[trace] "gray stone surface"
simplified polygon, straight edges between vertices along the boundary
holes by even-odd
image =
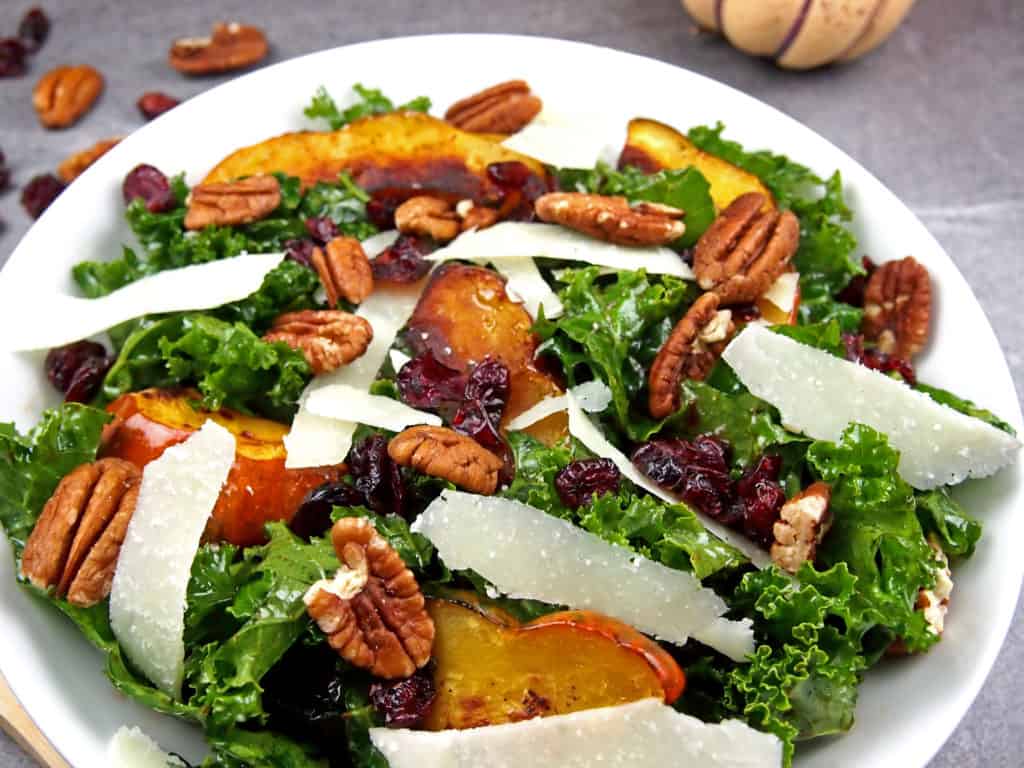
[[[754,95],[801,120],[862,162],[922,217],[961,268],[984,306],[1010,361],[1018,391],[1024,391],[1024,314],[1020,309],[1019,251],[1024,235],[1024,4],[1017,0],[920,0],[905,24],[884,48],[856,65],[810,73],[786,73],[735,52],[720,41],[696,35],[676,0],[525,0],[491,3],[456,0],[346,0],[285,4],[277,0],[216,0],[206,3],[154,1],[51,0],[45,4],[54,21],[53,34],[25,79],[0,81],[0,142],[19,186],[35,174],[53,169],[66,154],[108,136],[130,132],[142,124],[133,103],[144,90],[159,89],[187,98],[222,80],[184,80],[163,63],[170,38],[204,32],[215,19],[234,18],[265,26],[273,43],[273,62],[340,44],[383,37],[441,32],[515,32],[587,41],[650,56],[706,74]],[[1024,700],[1019,687],[1024,675],[1024,626],[1019,605],[1016,621],[989,680],[976,703],[932,765],[1007,768],[1024,765]],[[106,74],[109,86],[97,108],[70,131],[49,133],[39,128],[29,103],[34,79],[52,66],[71,61],[91,63]],[[8,223],[0,236],[1,263],[30,224],[12,191],[0,197],[0,217]],[[0,37],[13,31],[23,3],[7,0],[0,4]],[[31,764],[9,740],[0,736],[0,766],[27,766]]]

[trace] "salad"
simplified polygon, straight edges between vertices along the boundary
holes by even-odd
[[[18,585],[59,610],[106,656],[106,676],[125,697],[202,728],[211,751],[202,766],[557,766],[624,765],[789,766],[804,741],[854,728],[858,686],[874,666],[927,652],[956,618],[955,567],[974,553],[983,525],[951,495],[951,485],[992,474],[1015,460],[1020,445],[1011,426],[976,404],[916,379],[914,357],[932,343],[930,274],[912,257],[877,265],[858,251],[839,173],[825,179],[788,157],[731,142],[722,125],[676,129],[644,117],[629,121],[626,146],[604,163],[591,131],[547,108],[525,82],[510,80],[463,99],[435,118],[425,97],[397,106],[379,91],[356,85],[344,109],[322,88],[304,113],[322,129],[285,134],[226,156],[198,185],[141,164],[124,177],[125,216],[138,242],[113,259],[78,263],[71,275],[86,300],[65,299],[58,321],[9,342],[24,350],[46,349],[45,374],[64,399],[25,434],[0,424],[0,518],[18,564]],[[121,729],[111,744],[111,765],[145,752],[156,764],[185,765],[135,729]]]

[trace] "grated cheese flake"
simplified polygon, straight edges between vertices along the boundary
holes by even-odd
[[[137,727],[121,726],[115,733],[108,746],[108,768],[174,768],[179,766],[185,768],[186,764],[179,758],[166,752],[150,737]]]
[[[394,432],[398,432],[412,425],[425,424],[440,426],[443,421],[436,415],[415,409],[389,397],[371,394],[362,389],[344,384],[329,384],[310,392],[306,398],[305,406],[309,412],[319,417],[363,424]]]

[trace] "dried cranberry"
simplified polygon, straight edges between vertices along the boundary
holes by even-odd
[[[8,187],[10,183],[10,170],[6,164],[6,159],[1,149],[0,152],[0,193],[4,192]]]
[[[382,231],[394,229],[395,225],[394,213],[397,208],[408,195],[375,194],[366,205],[367,216],[371,223]]]
[[[355,487],[363,496],[366,505],[374,511],[384,513],[403,514],[405,491],[399,466],[392,461],[387,452],[387,441],[382,435],[376,434],[364,439],[351,450],[347,462]]]
[[[742,510],[742,528],[747,537],[765,546],[769,545],[774,538],[773,527],[786,500],[785,495],[778,481],[781,468],[781,457],[766,455],[761,457],[746,470],[736,484],[737,507]]]
[[[896,372],[912,387],[916,382],[916,372],[912,364],[907,360],[873,349],[865,349],[863,336],[859,334],[843,334],[842,339],[846,358],[851,361],[856,362],[868,368],[885,373]]]
[[[761,311],[755,303],[745,304],[737,306],[731,307],[732,313],[732,318],[735,322],[748,323],[755,321],[761,317]]]
[[[286,257],[291,260],[310,268],[312,268],[312,254],[317,245],[313,241],[307,238],[301,239],[292,239],[285,241],[284,246]]]
[[[679,252],[680,259],[686,264],[692,268],[694,261],[694,248],[690,247],[684,248]]]
[[[657,439],[639,446],[633,451],[632,460],[636,467],[660,486],[678,493],[684,501],[710,516],[718,518],[726,512],[732,500],[732,485],[728,467],[731,448],[725,441],[711,435],[701,435],[692,442],[679,439]]]
[[[179,100],[162,92],[153,91],[145,93],[141,96],[137,102],[137,107],[146,120],[152,120],[180,104]]]
[[[339,482],[335,483],[327,483],[316,488],[307,495],[288,525],[295,533],[306,540],[321,535],[331,527],[331,514],[335,506],[345,507],[362,505],[364,501],[363,494],[349,484]]]
[[[2,38],[0,42],[0,77],[16,77],[25,73],[27,68],[26,61],[27,50],[22,42],[15,38]]]
[[[420,725],[428,714],[436,696],[436,690],[431,673],[425,669],[421,669],[408,678],[397,680],[377,681],[370,685],[369,695],[370,701],[375,710],[384,717],[385,726],[395,728],[414,728]]]
[[[166,212],[175,207],[177,201],[168,179],[160,170],[151,165],[145,164],[139,164],[126,175],[123,185],[123,196],[126,205],[141,197],[150,213]]]
[[[61,347],[51,349],[45,358],[44,367],[48,379],[55,388],[64,395],[67,402],[85,402],[91,400],[96,393],[112,361],[107,355],[105,348],[99,343],[83,340]]]
[[[19,25],[18,32],[18,37],[29,53],[35,53],[41,48],[48,36],[50,29],[50,21],[44,12],[39,7],[35,7],[26,12]]]
[[[856,307],[864,307],[864,296],[867,283],[871,275],[876,270],[877,266],[869,257],[865,256],[862,259],[862,265],[865,271],[865,275],[858,275],[852,278],[845,288],[835,296],[838,300]]]
[[[478,364],[471,373],[467,381],[463,401],[452,420],[452,427],[455,431],[470,437],[503,459],[503,466],[499,473],[499,483],[504,484],[513,481],[515,468],[512,453],[500,432],[500,422],[509,397],[510,385],[508,368],[498,361],[488,359]]]
[[[424,257],[435,249],[426,239],[408,235],[401,235],[392,245],[371,261],[372,271],[375,279],[397,283],[410,283],[415,282],[425,276],[432,266]]]
[[[326,217],[313,217],[305,220],[305,227],[311,238],[319,245],[325,245],[331,240],[338,236],[339,232],[338,228],[334,221]]]
[[[569,508],[576,509],[587,503],[595,496],[617,492],[621,481],[621,474],[617,466],[611,460],[602,458],[591,458],[574,461],[561,470],[555,477],[555,487],[561,501]]]
[[[439,362],[431,353],[427,352],[411,360],[403,366],[396,376],[396,384],[403,402],[415,408],[436,411],[454,410],[463,399],[467,381],[466,375]]]
[[[499,215],[500,219],[529,220],[533,218],[533,202],[539,197],[549,191],[547,183],[528,168],[524,163],[517,161],[506,161],[489,164],[486,169],[487,178],[498,187],[501,197]]]
[[[64,190],[65,186],[63,182],[52,174],[43,174],[35,177],[22,189],[21,204],[32,218],[38,218]]]

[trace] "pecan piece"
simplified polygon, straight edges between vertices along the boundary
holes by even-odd
[[[412,467],[422,473],[448,480],[458,486],[472,492],[485,495],[493,494],[497,487],[499,472],[503,465],[502,460],[471,438],[457,433],[448,428],[422,425],[408,428],[394,437],[388,444],[388,455],[399,465]]]
[[[460,218],[450,203],[440,198],[428,196],[417,196],[404,201],[395,211],[395,223],[398,230],[404,234],[428,236],[439,242],[446,242],[455,238],[461,230]]]
[[[69,183],[75,179],[102,156],[120,142],[120,137],[102,140],[85,150],[76,153],[68,157],[58,165],[57,174],[65,183]]]
[[[262,30],[256,27],[234,23],[217,22],[213,27],[211,36],[182,38],[174,41],[170,49],[168,59],[170,66],[183,74],[200,75],[227,71],[246,67],[258,62],[267,55],[269,48],[267,40]]]
[[[599,239],[622,245],[650,246],[671,243],[684,233],[685,225],[680,219],[685,212],[670,206],[652,203],[641,203],[631,206],[625,197],[569,192],[556,192],[543,195],[535,201],[535,212],[542,221],[556,223]]]
[[[329,306],[336,307],[340,297],[353,304],[358,304],[365,300],[373,291],[374,281],[371,265],[360,242],[355,238],[343,236],[331,239],[323,249],[314,248],[310,260],[320,278],[326,293]]]
[[[458,202],[455,207],[455,212],[461,220],[461,231],[482,230],[494,225],[498,221],[500,214],[498,210],[477,204],[472,199],[465,199]]]
[[[66,596],[70,603],[85,607],[96,604],[109,595],[117,559],[126,531],[137,501],[141,471],[129,462],[113,457],[80,466],[63,478],[45,506],[25,546],[21,564],[21,575],[41,589],[55,588],[56,595]]]
[[[926,622],[928,632],[940,637],[944,631],[945,621],[948,611],[954,584],[948,558],[934,535],[929,535],[927,541],[933,551],[936,564],[936,583],[931,589],[920,589],[915,604],[915,610],[921,611]],[[886,656],[899,657],[911,654],[903,638],[897,637],[886,650]]]
[[[280,315],[275,319],[271,329],[262,337],[265,341],[274,342],[280,341],[302,352],[313,371],[317,375],[329,372],[362,356],[373,337],[373,329],[369,322],[363,318],[346,312],[335,310],[304,310]]]
[[[770,549],[772,559],[780,568],[795,574],[804,562],[814,562],[818,546],[831,526],[832,519],[829,508],[831,489],[829,485],[819,480],[787,501],[782,507],[779,520],[774,523],[773,530],[774,540]]]
[[[882,264],[872,274],[865,289],[862,329],[865,338],[876,343],[879,351],[907,360],[920,352],[928,340],[931,309],[931,287],[928,270],[910,255],[901,260]]]
[[[512,80],[495,85],[451,105],[445,114],[445,120],[460,129],[474,132],[508,134],[518,132],[541,111],[542,101],[530,92],[529,84],[521,80]]]
[[[345,660],[384,679],[407,678],[428,662],[431,656],[435,630],[418,583],[401,558],[367,518],[340,518],[331,529],[332,542],[342,566],[333,579],[316,582],[304,596],[307,611],[326,635],[329,643]]]
[[[76,122],[90,109],[100,95],[104,85],[104,79],[100,72],[92,67],[84,65],[58,67],[44,74],[37,83],[33,91],[33,105],[43,126],[49,128],[65,128]]]
[[[648,403],[649,411],[654,419],[664,418],[679,409],[680,383],[683,379],[701,381],[707,377],[715,363],[725,343],[734,330],[730,310],[719,310],[719,297],[713,293],[705,293],[699,297],[675,326],[656,357],[648,376],[649,399]]]
[[[278,207],[281,197],[279,181],[272,175],[259,175],[232,182],[206,184],[197,186],[192,189],[184,222],[185,229],[198,230],[210,225],[229,226],[249,223],[266,217]]]
[[[694,270],[700,288],[717,292],[723,306],[752,302],[764,293],[786,269],[799,244],[800,228],[798,218],[790,211],[762,210],[766,200],[760,193],[751,192],[738,197],[722,212],[700,238],[694,250]]]

